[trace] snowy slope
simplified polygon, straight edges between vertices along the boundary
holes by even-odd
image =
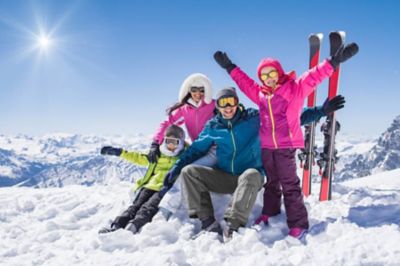
[[[121,230],[107,235],[97,235],[97,229],[106,224],[129,204],[128,191],[131,185],[125,182],[104,186],[68,186],[61,188],[36,189],[24,187],[0,188],[0,265],[190,265],[363,265],[399,265],[400,251],[400,169],[373,176],[343,182],[334,186],[333,201],[320,203],[317,196],[318,184],[313,185],[313,195],[306,200],[311,226],[306,245],[292,245],[285,238],[287,231],[284,213],[271,219],[270,225],[259,232],[249,228],[241,231],[227,244],[220,243],[213,234],[204,235],[194,241],[189,238],[199,226],[196,222],[186,219],[183,211],[168,222],[150,223],[143,228],[140,234],[133,235],[129,232]],[[218,217],[227,200],[216,197]],[[262,206],[260,197],[251,217],[252,222]]]

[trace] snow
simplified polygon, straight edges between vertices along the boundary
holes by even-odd
[[[0,176],[12,176],[13,174],[12,168],[8,167],[9,166],[4,166],[0,165]]]
[[[243,228],[226,244],[221,243],[214,234],[205,234],[192,241],[191,236],[200,228],[197,221],[186,218],[184,210],[180,212],[168,222],[160,221],[150,223],[143,227],[139,234],[134,235],[127,231],[121,230],[105,235],[98,235],[97,230],[107,224],[129,205],[129,193],[131,183],[121,182],[105,186],[95,185],[90,187],[73,185],[57,188],[48,188],[36,189],[24,187],[12,187],[0,188],[0,265],[197,265],[395,265],[399,265],[400,251],[400,169],[340,183],[334,185],[333,199],[328,202],[318,202],[318,183],[313,184],[313,194],[306,201],[311,226],[305,244],[289,241],[284,212],[270,220],[270,225],[259,228]],[[213,195],[219,219],[230,198]],[[260,194],[250,219],[250,224],[259,214],[262,202]]]

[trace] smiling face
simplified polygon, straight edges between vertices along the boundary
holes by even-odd
[[[229,106],[223,107],[218,107],[219,112],[221,113],[224,119],[232,119],[236,113],[238,107],[237,105],[233,106],[227,105]]]
[[[274,88],[277,86],[279,78],[279,75],[277,69],[271,66],[268,66],[261,69],[261,73],[260,77],[262,81],[264,84],[265,85],[269,87]]]
[[[190,89],[190,93],[191,97],[194,102],[198,103],[204,99],[205,93],[205,88],[203,87],[191,87]]]

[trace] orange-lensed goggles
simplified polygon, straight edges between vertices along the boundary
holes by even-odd
[[[232,106],[230,107],[237,106],[238,104],[238,99],[236,97],[230,96],[228,97],[221,98],[217,100],[217,106],[221,108],[224,108],[228,106]]]
[[[269,78],[274,78],[278,77],[278,71],[274,70],[271,71],[267,73],[263,73],[260,75],[260,79],[263,81],[267,80]]]

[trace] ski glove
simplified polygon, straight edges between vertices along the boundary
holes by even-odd
[[[160,155],[160,150],[159,146],[161,146],[156,142],[152,142],[149,153],[148,152],[147,157],[150,163],[155,163]]]
[[[102,156],[103,155],[109,155],[120,156],[122,152],[122,149],[120,148],[116,148],[109,146],[106,146],[102,147],[100,152]]]
[[[160,189],[159,194],[160,198],[162,198],[169,190],[173,185],[175,180],[176,180],[176,176],[174,168],[172,168],[166,175],[163,182],[163,187]]]
[[[158,193],[160,198],[164,198],[162,197],[167,193],[170,188],[166,186],[163,186]]]
[[[357,44],[355,43],[351,43],[345,46],[343,44],[332,57],[331,56],[330,62],[334,69],[336,69],[339,65],[339,64],[344,62],[358,53],[359,48]]]
[[[175,167],[173,167],[166,175],[164,179],[163,184],[164,187],[168,187],[168,189],[172,187],[178,175],[178,174]]]
[[[214,53],[214,58],[218,64],[228,72],[228,75],[235,67],[236,69],[236,65],[232,63],[232,62],[229,58],[225,52],[218,51]]]
[[[343,108],[345,103],[345,99],[342,95],[338,95],[336,96],[330,100],[327,98],[324,103],[322,107],[323,111],[326,114],[324,115],[328,115],[333,112]]]

